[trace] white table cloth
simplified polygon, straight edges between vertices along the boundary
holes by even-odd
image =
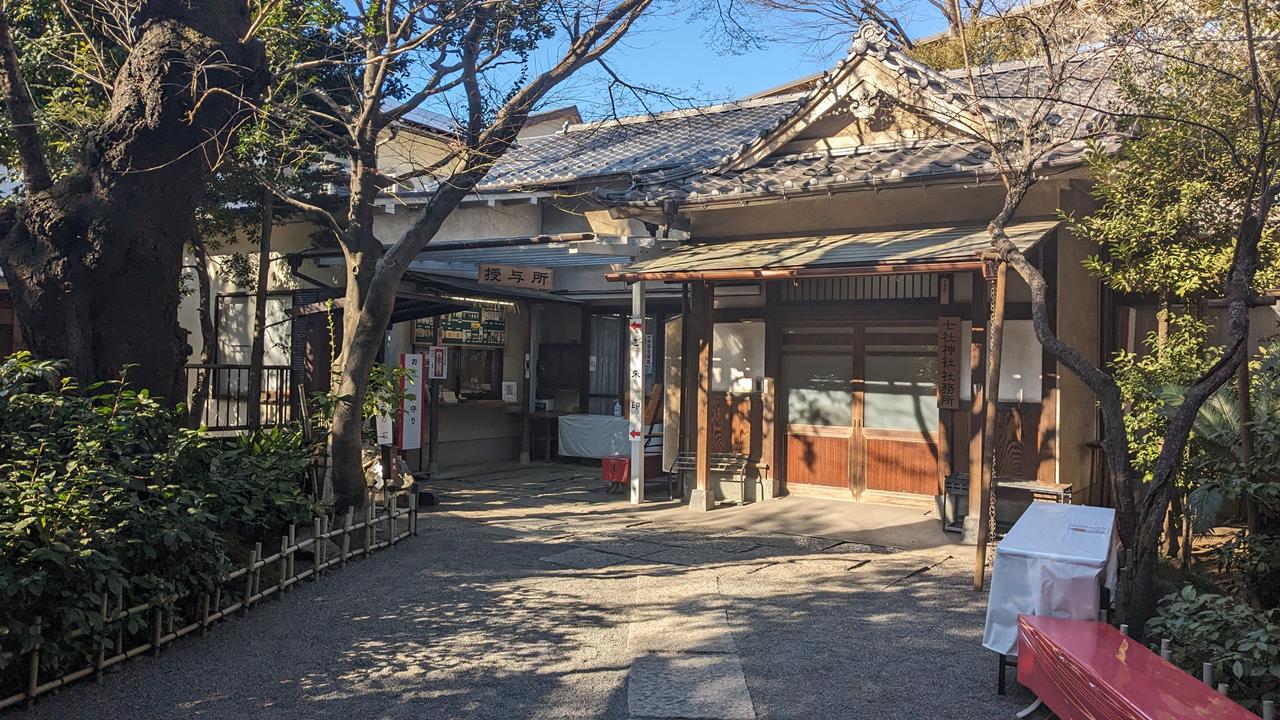
[[[629,456],[631,448],[628,436],[629,422],[627,418],[608,415],[577,414],[560,416],[558,421],[559,435],[559,454],[566,456],[597,458],[620,455]]]
[[[1017,655],[1017,615],[1022,614],[1094,621],[1098,618],[1100,586],[1115,587],[1117,542],[1114,509],[1034,501],[996,548],[983,642],[986,648],[1005,655]]]

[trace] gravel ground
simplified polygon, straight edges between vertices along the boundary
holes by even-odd
[[[694,527],[654,521],[595,488],[582,469],[548,466],[520,476],[499,473],[441,486],[445,504],[422,516],[419,537],[402,543],[215,628],[208,636],[177,641],[160,657],[131,660],[96,686],[91,680],[63,690],[12,716],[32,720],[88,718],[626,718],[628,679],[634,649],[628,646],[628,619],[643,616],[652,622],[665,578],[674,586],[705,588],[705,604],[727,623],[757,718],[1007,718],[1028,700],[1024,694],[1001,699],[994,694],[995,660],[979,646],[985,599],[968,590],[968,559],[825,540],[719,529],[700,532]],[[649,631],[633,634],[632,644],[654,641]]]

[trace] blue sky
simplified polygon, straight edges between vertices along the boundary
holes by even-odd
[[[841,30],[834,29],[829,32],[840,36],[818,45],[775,40],[760,48],[736,55],[717,52],[705,36],[711,21],[679,16],[658,16],[647,18],[639,29],[612,51],[608,60],[629,80],[660,84],[681,77],[700,83],[709,92],[728,92],[736,98],[767,89],[828,68],[846,52],[849,43],[848,36]],[[918,0],[905,3],[898,13],[913,38],[945,30],[945,24],[932,6]],[[780,36],[788,33],[788,22],[775,15],[752,17],[752,29],[764,35]]]
[[[679,11],[651,15],[643,19],[621,43],[606,56],[606,62],[627,81],[642,86],[663,88],[679,98],[674,101],[648,97],[649,109],[657,111],[742,97],[830,68],[848,50],[849,38],[844,28],[826,28],[827,39],[819,42],[796,41],[795,18],[786,18],[776,13],[759,15],[748,19],[752,32],[766,38],[762,44],[736,53],[724,50],[715,40],[714,23],[710,18]],[[610,114],[608,99],[600,90],[609,83],[602,70],[588,69],[544,103],[544,108],[576,103],[585,117],[592,118]],[[900,0],[895,13],[913,37],[929,36],[946,28],[937,10],[923,0]],[[644,111],[635,97],[623,97],[630,105],[621,109],[628,113]]]
[[[595,65],[584,68],[545,98],[538,111],[576,104],[585,120],[713,104],[750,95],[828,69],[848,51],[851,28],[819,23],[806,14],[785,15],[778,12],[734,15],[760,40],[749,47],[727,50],[711,13],[690,10],[717,2],[741,8],[741,0],[680,0],[651,10],[605,58],[610,68],[629,84],[665,91],[665,95],[636,94],[615,86],[612,100],[607,92],[612,83],[607,72]],[[900,21],[912,37],[922,37],[945,30],[945,23],[937,9],[924,0],[884,0],[880,7]],[[529,59],[529,73],[541,73],[561,57],[564,38],[544,43]],[[517,79],[517,67],[511,66],[494,71],[489,78],[495,96],[503,95]],[[435,97],[422,108],[445,117],[451,116],[452,95]]]

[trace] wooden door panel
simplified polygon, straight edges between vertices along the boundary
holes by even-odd
[[[754,460],[759,458],[761,453],[761,403],[759,394],[712,392],[710,414],[711,420],[711,443],[712,453],[740,453],[746,455]]]
[[[925,440],[919,437],[907,439],[886,433],[873,435],[869,432],[865,442],[866,472],[866,487],[873,490],[919,494],[931,496],[937,494],[938,455],[936,442],[932,438]]]
[[[849,487],[849,432],[839,434],[813,435],[787,434],[787,483],[809,484],[845,488]]]

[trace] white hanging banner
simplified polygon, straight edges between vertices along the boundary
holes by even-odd
[[[401,354],[401,366],[408,372],[402,382],[401,389],[404,396],[402,400],[400,414],[400,441],[399,445],[402,450],[414,450],[422,448],[422,438],[424,355],[417,353]]]

